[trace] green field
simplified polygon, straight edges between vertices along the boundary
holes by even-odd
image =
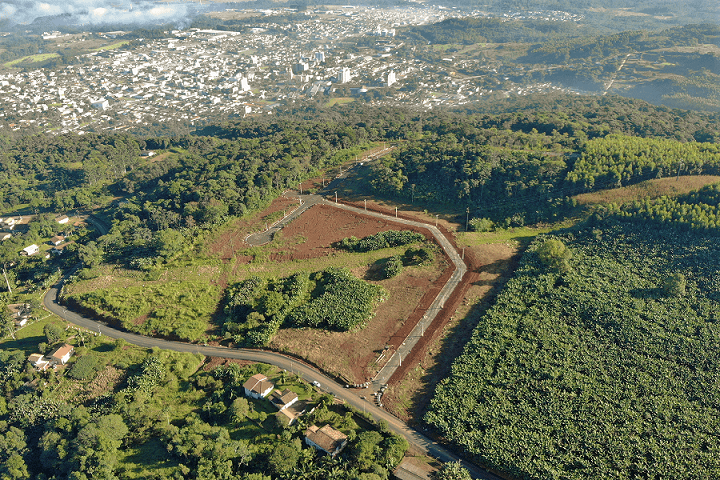
[[[56,53],[45,53],[41,54],[38,54],[27,56],[17,59],[5,63],[4,66],[9,68],[23,63],[27,63],[28,64],[41,62],[49,59],[54,58],[60,57],[60,55]]]
[[[124,40],[118,42],[103,46],[95,49],[94,51],[103,51],[116,49],[121,47],[131,42],[128,40]]]

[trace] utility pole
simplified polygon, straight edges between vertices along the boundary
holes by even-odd
[[[366,212],[367,210],[367,201],[365,198],[364,203],[364,208]]]
[[[466,232],[469,231],[469,207],[467,207],[466,210]]]
[[[437,228],[438,222],[438,216],[440,215],[436,214],[435,216],[436,216],[435,225]]]
[[[399,208],[395,207],[395,215],[397,219],[398,216],[398,209]]]
[[[338,202],[337,191],[335,191],[335,203],[337,204]]]
[[[12,294],[12,292],[7,275],[6,269],[6,265],[7,264],[3,263],[3,273],[9,293]]]

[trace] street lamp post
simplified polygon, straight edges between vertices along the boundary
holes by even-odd
[[[469,231],[469,207],[467,207],[466,210],[466,231]]]
[[[438,216],[440,215],[436,214],[435,216],[436,216],[435,225],[437,228],[438,222]]]

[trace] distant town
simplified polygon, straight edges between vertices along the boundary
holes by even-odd
[[[246,32],[191,28],[167,32],[167,38],[142,40],[129,45],[125,42],[81,55],[77,64],[0,75],[0,131],[32,129],[49,133],[120,131],[175,122],[186,125],[197,125],[232,116],[269,115],[276,107],[320,98],[327,102],[347,102],[360,99],[377,104],[412,106],[425,109],[459,106],[496,95],[514,95],[568,89],[551,83],[517,84],[510,79],[519,67],[483,64],[475,58],[458,62],[451,52],[443,52],[439,62],[413,55],[415,49],[396,39],[397,28],[438,22],[450,17],[483,17],[486,13],[419,4],[413,7],[381,8],[345,6],[305,12],[308,21],[275,23],[274,19],[296,11],[287,8],[227,14],[252,14],[256,20]],[[509,18],[535,18],[554,21],[581,21],[583,16],[557,11],[504,14]],[[45,40],[71,40],[97,34],[66,34],[46,31]],[[105,32],[99,35],[110,43],[128,32]],[[480,71],[479,75],[458,74],[455,69]]]

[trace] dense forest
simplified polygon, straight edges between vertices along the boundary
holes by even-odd
[[[374,169],[371,185],[377,192],[407,201],[441,202],[458,208],[458,215],[467,207],[474,217],[487,217],[508,227],[557,218],[567,206],[567,197],[588,190],[626,185],[648,179],[679,174],[717,173],[720,160],[716,134],[712,126],[665,108],[647,108],[647,104],[625,100],[596,103],[592,108],[579,102],[547,112],[488,115],[471,115],[458,122],[455,118],[438,118],[426,121],[423,128],[425,138],[405,144]]]

